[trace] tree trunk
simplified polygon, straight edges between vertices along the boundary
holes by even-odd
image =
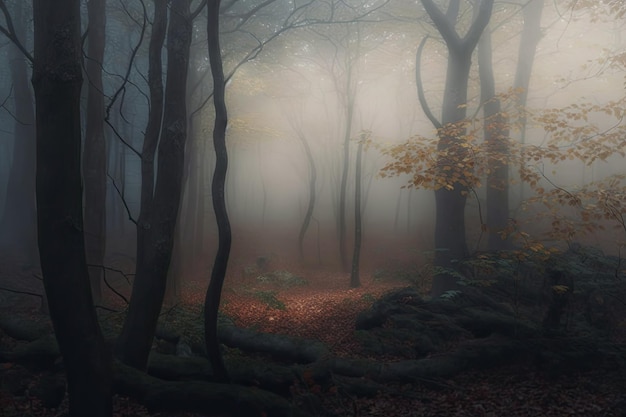
[[[106,349],[93,306],[84,251],[81,164],[81,140],[80,95],[82,85],[80,27],[80,0],[49,1],[35,0],[33,5],[35,34],[35,56],[33,79],[36,101],[36,113],[37,173],[36,177],[37,221],[41,267],[53,325],[67,375],[69,399],[69,415],[77,417],[92,416],[108,416],[112,415],[111,386],[111,353]]]
[[[518,88],[521,90],[518,103],[519,106],[526,106],[530,82],[537,46],[542,36],[540,24],[544,4],[544,0],[530,0],[527,5],[523,8],[524,24],[521,37],[518,56],[516,72],[514,82],[514,88]],[[526,120],[523,112],[518,121],[520,125],[521,135],[521,142],[525,143],[525,136]]]
[[[11,45],[10,56],[10,68],[14,91],[13,90],[15,118],[14,142],[12,160],[7,186],[7,194],[0,224],[0,243],[3,247],[16,249],[25,255],[30,260],[34,260],[37,255],[37,245],[35,201],[35,115],[33,105],[33,98],[29,83],[28,66],[25,57],[16,45]],[[17,36],[23,43],[27,39],[26,32],[26,15],[23,10],[23,2],[15,2],[13,19]]]
[[[168,33],[167,52],[167,74],[161,136],[158,151],[158,169],[151,204],[144,208],[150,199],[149,190],[145,190],[142,177],[142,207],[138,229],[137,268],[128,313],[118,343],[118,349],[123,362],[138,369],[145,369],[165,291],[168,271],[171,259],[175,228],[181,195],[184,164],[184,154],[187,131],[186,87],[192,26],[189,9],[190,0],[173,0],[171,4]],[[158,91],[158,84],[154,78],[150,87]],[[155,70],[156,62],[151,61],[151,70]],[[152,103],[154,111],[159,111],[159,107],[154,107],[158,103]],[[143,171],[146,166],[142,166],[142,175],[149,174]],[[150,164],[149,160],[144,163]]]
[[[84,64],[87,78],[87,109],[83,166],[85,213],[85,247],[87,263],[92,265],[89,269],[90,280],[94,302],[99,305],[102,297],[102,278],[106,239],[106,146],[104,132],[104,120],[105,116],[102,75],[102,71],[105,43],[105,0],[89,0],[87,5],[89,22],[87,45],[88,49]]]
[[[523,109],[527,103],[528,92],[537,46],[542,36],[540,23],[545,0],[532,0],[523,8],[524,24],[520,42],[516,72],[514,80],[514,88],[522,90],[519,94],[517,105]],[[524,145],[526,137],[526,116],[524,111],[519,116],[517,122],[520,133],[520,142]],[[519,195],[520,202],[524,200],[524,182],[520,180]]]
[[[219,16],[220,0],[209,0],[208,5],[207,34],[209,60],[213,78],[215,117],[213,136],[213,141],[216,159],[212,184],[212,200],[218,228],[218,247],[212,271],[209,285],[205,298],[204,313],[205,345],[217,381],[225,382],[230,379],[222,357],[217,332],[218,313],[223,283],[225,276],[229,258],[232,238],[225,197],[225,183],[228,165],[228,156],[225,139],[228,119],[225,101],[225,81],[222,62],[219,32]]]
[[[361,138],[358,144],[356,159],[355,176],[355,236],[351,270],[350,285],[352,288],[356,288],[361,285],[360,278],[360,273],[359,269],[362,238],[362,224],[361,201],[361,190],[362,162],[363,144],[364,138]]]
[[[352,75],[353,70],[350,58],[347,58],[346,98],[347,100],[345,125],[342,149],[343,158],[340,185],[338,223],[339,248],[341,265],[344,270],[348,272],[348,259],[346,237],[347,232],[346,221],[347,186],[349,169],[350,153],[350,140],[351,136],[355,103],[355,95],[353,86]]]

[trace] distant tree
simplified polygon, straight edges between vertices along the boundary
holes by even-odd
[[[0,0],[0,9],[4,16],[7,28],[0,26],[0,30],[11,40],[9,66],[13,83],[12,88],[14,102],[13,115],[15,119],[13,149],[7,187],[7,197],[0,213],[0,246],[17,250],[33,261],[37,255],[37,248],[35,200],[35,119],[32,93],[29,81],[29,63],[32,64],[32,57],[27,49],[28,13],[25,2],[13,2],[11,11],[4,2]]]
[[[66,372],[69,397],[69,415],[73,417],[96,416],[112,416],[111,375],[111,358],[100,330],[92,299],[85,256],[82,197],[80,92],[82,84],[80,20],[80,0],[61,0],[57,1],[35,0],[33,4],[34,22],[34,52],[33,83],[36,101],[37,174],[36,179],[38,237],[41,268],[52,322]]]
[[[367,140],[366,134],[362,133],[358,143],[356,156],[355,177],[355,190],[354,217],[355,221],[354,228],[354,241],[350,280],[350,286],[355,289],[361,285],[360,276],[360,259],[362,240],[362,188],[361,184],[362,174],[362,164],[363,148],[364,144]]]
[[[525,141],[526,124],[525,111],[533,64],[538,43],[541,37],[540,24],[544,0],[529,0],[520,5],[524,22],[519,45],[516,69],[513,85],[517,98],[515,104],[519,110],[518,117],[511,119],[502,108],[500,99],[496,92],[496,82],[492,59],[491,30],[485,30],[478,45],[478,61],[481,95],[481,103],[483,110],[483,132],[489,157],[489,167],[486,177],[486,219],[482,219],[488,236],[487,246],[489,250],[500,250],[510,247],[510,243],[502,232],[507,228],[509,220],[509,167],[506,161],[509,150],[508,146],[511,127],[520,132],[520,143]]]

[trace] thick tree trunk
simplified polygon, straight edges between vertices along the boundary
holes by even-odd
[[[15,123],[13,152],[7,187],[7,193],[0,223],[0,243],[3,247],[15,249],[24,254],[30,260],[34,260],[37,255],[37,245],[35,201],[35,115],[33,105],[33,98],[29,82],[28,67],[26,58],[16,45],[11,45],[10,58],[10,68],[13,85],[14,108],[16,123]],[[26,39],[26,16],[23,10],[23,2],[16,2],[14,6],[14,13],[13,18],[16,34],[23,43]]]
[[[449,134],[446,130],[456,123],[464,120],[466,113],[464,105],[467,100],[467,90],[471,60],[471,51],[461,51],[452,49],[449,53],[445,94],[443,102],[442,123],[443,127],[440,131],[438,150],[447,153],[447,157],[440,157],[438,161],[441,176],[447,176],[449,171],[445,169],[459,160],[464,160],[466,150],[460,146],[464,132],[459,132],[452,128],[456,134]],[[453,269],[456,263],[469,255],[466,239],[465,216],[465,208],[467,196],[467,187],[459,183],[453,183],[453,189],[440,188],[435,191],[436,214],[435,231],[435,263],[438,267]],[[432,290],[435,295],[454,287],[457,278],[445,272],[434,277]]]
[[[150,205],[144,209],[143,204],[149,200],[148,190],[144,190],[142,185],[142,209],[144,216],[140,218],[138,229],[137,269],[127,317],[118,342],[119,353],[124,363],[139,369],[145,369],[165,291],[168,271],[171,259],[175,228],[181,195],[184,163],[184,154],[187,130],[186,86],[192,25],[189,14],[190,0],[173,0],[171,4],[168,33],[167,52],[168,69],[166,82],[162,129],[158,152],[158,168],[153,196]]]
[[[87,5],[89,22],[89,29],[87,43],[88,49],[84,64],[87,78],[87,109],[85,133],[85,143],[83,165],[83,175],[85,191],[84,199],[85,203],[85,247],[87,263],[91,265],[89,272],[94,303],[99,304],[102,297],[102,283],[103,265],[106,242],[106,146],[104,131],[104,120],[105,114],[102,75],[102,71],[105,43],[105,0],[89,0]]]
[[[104,344],[93,305],[84,253],[82,197],[80,94],[82,83],[80,29],[80,0],[49,1],[34,0],[35,48],[33,78],[36,102],[37,144],[37,173],[36,177],[37,219],[41,267],[53,325],[67,375],[69,399],[69,414],[76,417],[93,416],[110,416],[112,412],[111,391],[111,357]]]
[[[213,138],[216,160],[212,184],[212,200],[218,228],[218,247],[211,275],[209,286],[205,295],[204,316],[205,342],[206,350],[217,380],[224,383],[230,379],[224,363],[220,348],[217,331],[218,311],[221,297],[221,293],[230,254],[232,236],[225,198],[225,183],[228,165],[228,155],[225,141],[228,118],[225,100],[225,81],[221,53],[219,30],[219,16],[220,0],[209,0],[208,5],[207,35],[209,59],[213,78],[214,94],[215,120],[213,134]]]

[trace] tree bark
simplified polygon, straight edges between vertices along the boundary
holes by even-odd
[[[215,376],[218,381],[225,382],[229,380],[229,375],[224,363],[220,348],[217,331],[218,313],[222,288],[230,253],[232,236],[225,198],[225,183],[228,165],[228,155],[225,141],[228,118],[225,100],[225,80],[222,62],[219,32],[219,16],[220,0],[209,0],[208,5],[207,35],[209,59],[213,78],[215,117],[213,136],[213,141],[216,159],[212,184],[212,200],[218,228],[218,247],[211,275],[209,286],[205,295],[204,316],[205,344],[208,356],[214,371]]]
[[[33,4],[35,57],[33,72],[33,83],[36,100],[36,118],[37,168],[36,181],[38,237],[42,273],[53,325],[67,375],[69,399],[69,414],[76,417],[93,416],[110,416],[112,412],[111,389],[111,353],[106,349],[93,306],[84,251],[81,165],[81,136],[80,95],[82,82],[80,28],[80,0],[60,0],[55,2],[35,0]]]
[[[102,69],[105,45],[105,27],[106,23],[105,12],[105,0],[89,0],[87,5],[89,24],[87,43],[87,55],[85,59],[85,67],[87,79],[87,110],[85,132],[85,142],[83,166],[85,213],[85,247],[87,263],[92,265],[89,269],[90,280],[94,302],[99,304],[102,297],[102,275],[106,241],[106,146],[104,132],[104,120],[105,114],[102,75]]]
[[[167,73],[162,125],[158,150],[158,169],[151,203],[142,214],[138,227],[137,269],[127,316],[118,343],[118,351],[123,362],[138,369],[145,369],[165,292],[168,271],[172,254],[175,228],[181,196],[184,164],[184,156],[187,128],[186,85],[189,61],[192,25],[189,8],[190,0],[173,0],[170,9],[167,50]],[[142,182],[142,211],[144,202],[150,201],[149,190],[145,190]]]

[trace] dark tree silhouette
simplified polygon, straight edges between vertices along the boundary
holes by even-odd
[[[158,149],[158,167],[153,196],[150,183],[142,183],[142,210],[138,224],[137,268],[128,313],[118,343],[118,354],[124,363],[139,369],[145,370],[165,292],[167,276],[173,248],[174,234],[180,199],[184,166],[184,155],[187,131],[186,83],[188,70],[192,27],[190,8],[190,0],[173,0],[170,5],[167,51],[167,72],[162,121]],[[149,81],[156,83],[152,87],[158,92],[158,79]],[[151,175],[142,165],[142,175]],[[159,107],[152,103],[154,111],[160,111]],[[156,142],[150,142],[147,146],[156,146]],[[150,156],[142,154],[142,160]],[[148,127],[156,129],[159,124]],[[148,166],[154,161],[145,161]]]
[[[219,31],[219,16],[220,0],[209,0],[208,5],[207,35],[209,58],[213,78],[214,94],[215,120],[213,134],[213,141],[216,157],[212,186],[212,198],[218,229],[218,247],[205,299],[204,315],[205,339],[206,348],[216,379],[225,383],[229,378],[221,353],[217,333],[217,320],[222,288],[230,253],[232,236],[230,223],[226,207],[225,194],[225,183],[228,164],[228,155],[225,141],[228,118],[225,100],[225,80],[221,55]]]
[[[41,265],[51,318],[67,375],[70,416],[110,416],[112,412],[111,391],[111,358],[100,331],[92,300],[84,251],[81,164],[81,132],[80,99],[82,81],[80,27],[80,0],[61,0],[57,1],[35,0],[33,4],[34,20],[34,52],[33,83],[36,100],[36,122],[37,166],[36,183],[38,239]]]

